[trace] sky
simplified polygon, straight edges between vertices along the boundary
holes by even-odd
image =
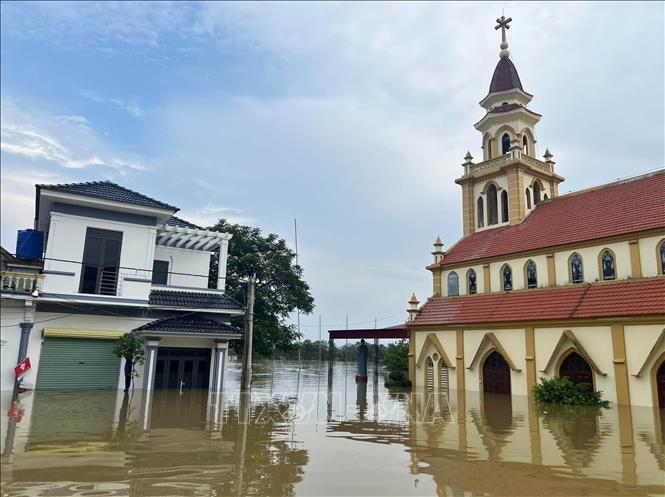
[[[412,291],[423,301],[431,294],[430,253],[438,235],[449,248],[462,234],[461,189],[453,180],[461,175],[465,153],[481,158],[481,135],[472,127],[484,114],[478,102],[486,95],[499,52],[500,32],[493,29],[502,11],[513,19],[508,35],[511,56],[526,91],[534,95],[530,108],[544,116],[536,129],[540,154],[548,147],[554,155],[557,173],[565,177],[560,194],[649,171],[665,166],[664,2],[554,3],[452,3],[183,3],[6,2],[1,4],[1,244],[13,252],[17,229],[32,227],[35,183],[110,180],[181,208],[180,217],[208,226],[221,217],[279,234],[293,245],[297,218],[300,262],[317,304],[313,314],[300,319],[304,337],[317,339],[319,315],[324,329],[355,327],[383,327],[403,322]]]

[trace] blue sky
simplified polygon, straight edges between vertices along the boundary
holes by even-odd
[[[472,127],[484,114],[477,102],[485,96],[498,57],[500,34],[492,28],[502,9],[514,19],[507,40],[525,89],[535,96],[529,107],[544,115],[537,129],[540,152],[549,147],[566,182],[560,186],[563,193],[664,166],[664,3],[299,3],[46,3],[7,2],[1,6],[2,245],[14,249],[16,228],[31,226],[35,183],[108,179],[181,207],[181,216],[205,225],[223,217],[257,226],[293,240],[293,218],[298,218],[301,262],[318,304],[314,315],[302,319],[305,335],[316,338],[319,313],[326,328],[343,326],[346,314],[353,326],[391,325],[405,319],[406,302],[414,290],[422,301],[431,291],[431,277],[424,267],[431,261],[431,245],[438,234],[449,247],[461,234],[461,192],[453,180],[459,175],[466,150],[480,158],[480,136]]]

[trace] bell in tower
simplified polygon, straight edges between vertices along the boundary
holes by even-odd
[[[501,29],[500,59],[494,71],[487,96],[480,101],[486,115],[474,125],[482,135],[483,160],[479,163],[473,163],[468,154],[465,158],[463,176],[455,181],[463,187],[464,237],[477,231],[520,222],[542,201],[557,196],[559,183],[565,179],[554,173],[554,163],[551,159],[551,154],[543,161],[537,159],[537,144],[535,126],[542,116],[527,108],[533,96],[524,90],[518,72],[510,57],[506,35],[512,20],[503,16],[497,20],[496,30]]]

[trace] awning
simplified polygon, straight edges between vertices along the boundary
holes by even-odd
[[[218,247],[223,241],[227,241],[231,239],[232,235],[218,232],[194,228],[174,226],[165,224],[159,227],[157,233],[156,244],[167,247],[181,248],[193,250],[211,251]]]

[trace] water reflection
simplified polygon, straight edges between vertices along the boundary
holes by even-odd
[[[21,397],[22,418],[2,417],[2,495],[14,496],[129,495],[134,496],[207,495],[663,495],[664,448],[658,415],[652,409],[561,409],[539,410],[525,398],[502,395],[460,395],[456,392],[410,396],[383,388],[383,379],[370,370],[370,383],[354,383],[355,368],[338,362],[330,375],[326,364],[259,363],[251,396],[239,394],[237,365],[231,366],[224,394],[214,398],[204,390],[156,390],[149,399],[140,392],[37,392]],[[8,412],[11,393],[2,397],[3,414]]]

